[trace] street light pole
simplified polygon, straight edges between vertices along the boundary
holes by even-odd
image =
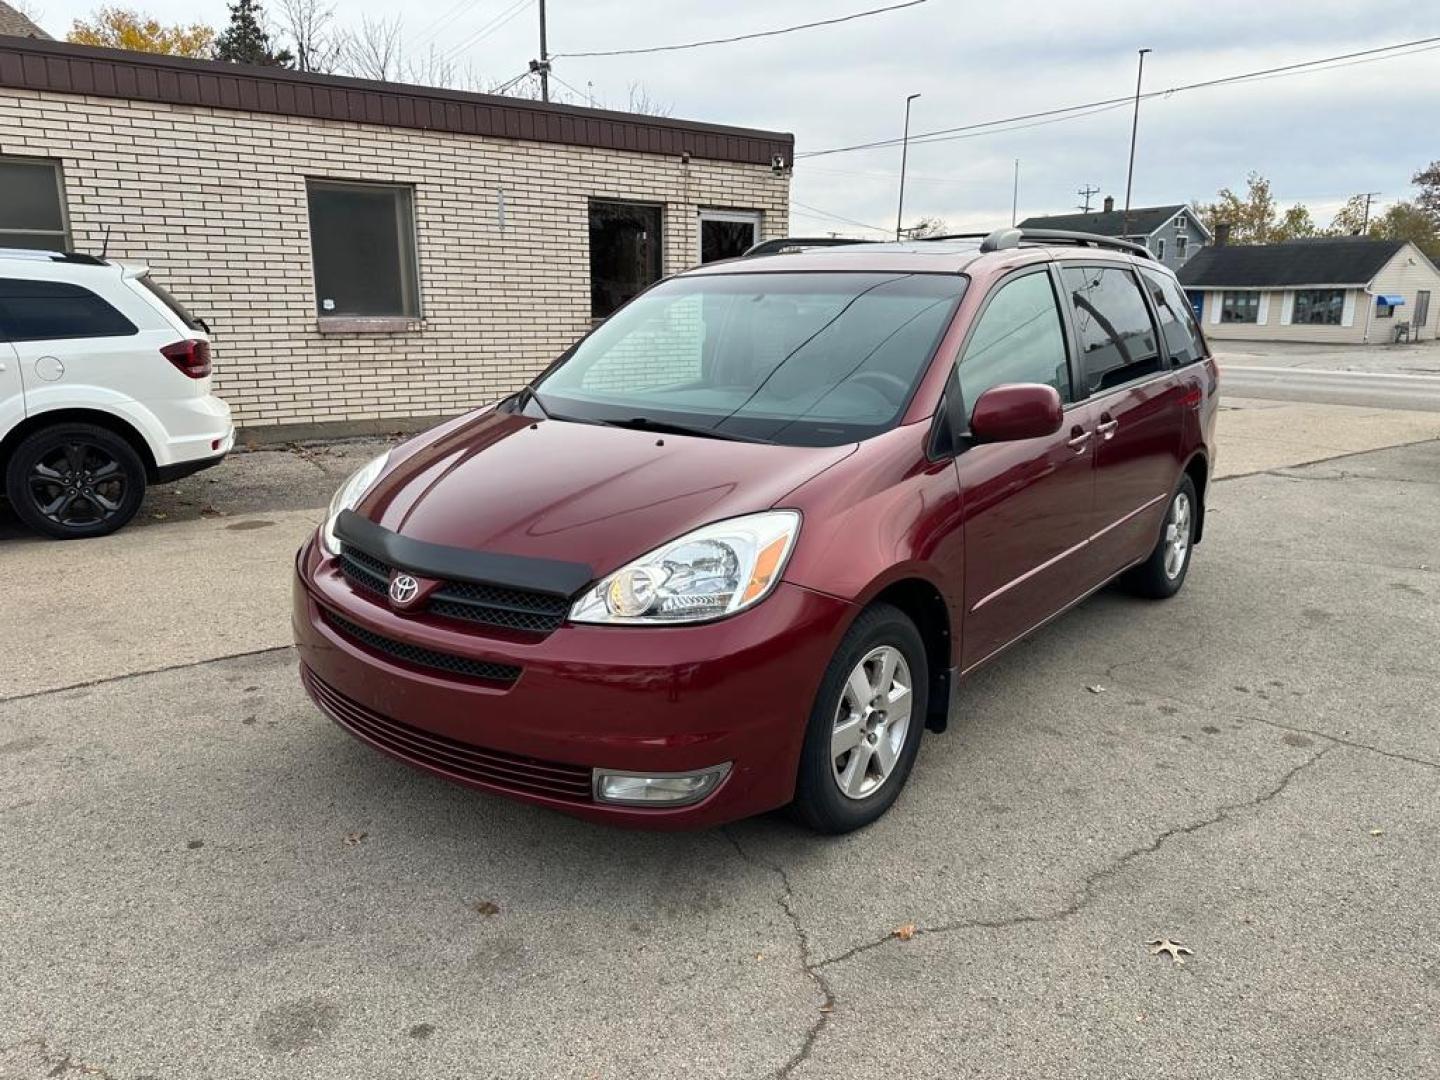
[[[545,0],[539,0],[538,4],[539,12],[539,36],[540,58],[539,74],[543,101],[548,103],[550,99],[548,82],[549,62],[547,47],[547,33]]]
[[[1122,230],[1122,239],[1128,239],[1134,166],[1138,128],[1138,121],[1145,57],[1152,49],[1142,47],[1138,52],[1139,58],[1133,116],[1126,190],[1126,194]]]
[[[911,104],[916,99],[922,94],[916,93],[910,95],[906,98],[905,109],[904,134],[902,141],[902,160],[900,174],[896,232],[895,237],[897,242],[901,239],[906,166],[908,155],[908,134]]]

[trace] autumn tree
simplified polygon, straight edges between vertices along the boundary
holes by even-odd
[[[116,7],[101,7],[88,19],[75,19],[66,37],[67,41],[79,44],[198,58],[210,58],[216,38],[216,30],[201,23],[166,25],[151,17],[133,10]]]
[[[1361,236],[1368,232],[1370,224],[1369,217],[1370,200],[1364,194],[1351,196],[1334,215],[1327,231],[1327,235],[1336,236]]]
[[[1256,171],[1247,176],[1245,192],[1242,196],[1229,187],[1219,190],[1215,203],[1197,203],[1196,210],[1201,220],[1213,235],[1218,224],[1230,224],[1230,242],[1236,244],[1267,244],[1316,235],[1317,230],[1307,206],[1297,203],[1281,212],[1272,193],[1270,182]]]
[[[258,0],[237,0],[229,6],[230,22],[215,41],[215,58],[219,60],[265,66],[289,67],[295,58],[289,49],[276,47],[265,24],[265,14]]]
[[[1411,182],[1421,189],[1415,204],[1428,215],[1440,226],[1440,160],[1435,160],[1411,177]]]
[[[1417,202],[1403,201],[1394,204],[1375,220],[1369,234],[1386,239],[1408,241],[1412,242],[1433,260],[1440,261],[1440,223],[1434,215]]]

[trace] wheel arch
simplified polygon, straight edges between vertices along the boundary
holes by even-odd
[[[1198,544],[1202,539],[1205,517],[1207,489],[1210,478],[1210,472],[1208,459],[1203,451],[1197,451],[1188,461],[1183,471],[1191,480],[1195,488],[1197,505],[1193,543]]]
[[[953,637],[951,613],[941,590],[933,581],[919,575],[908,575],[877,584],[857,607],[857,614],[877,604],[888,604],[902,611],[915,624],[925,646],[928,671],[928,702],[925,723],[928,729],[935,732],[945,731],[948,721],[955,674],[952,667]]]
[[[145,468],[147,479],[153,481],[156,475],[156,461],[148,443],[138,428],[122,417],[100,409],[78,407],[53,409],[29,415],[17,424],[0,439],[0,476],[2,476],[15,449],[28,436],[44,429],[67,423],[86,423],[109,430],[126,441],[139,456]]]

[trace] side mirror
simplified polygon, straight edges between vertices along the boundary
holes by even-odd
[[[995,386],[981,394],[973,407],[970,422],[970,433],[977,442],[1004,442],[1046,437],[1058,431],[1063,423],[1063,407],[1058,391],[1047,385],[1024,383]]]

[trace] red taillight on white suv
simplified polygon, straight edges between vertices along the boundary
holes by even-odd
[[[163,347],[160,351],[180,372],[193,379],[201,379],[210,375],[212,368],[209,342],[204,340],[190,339]]]

